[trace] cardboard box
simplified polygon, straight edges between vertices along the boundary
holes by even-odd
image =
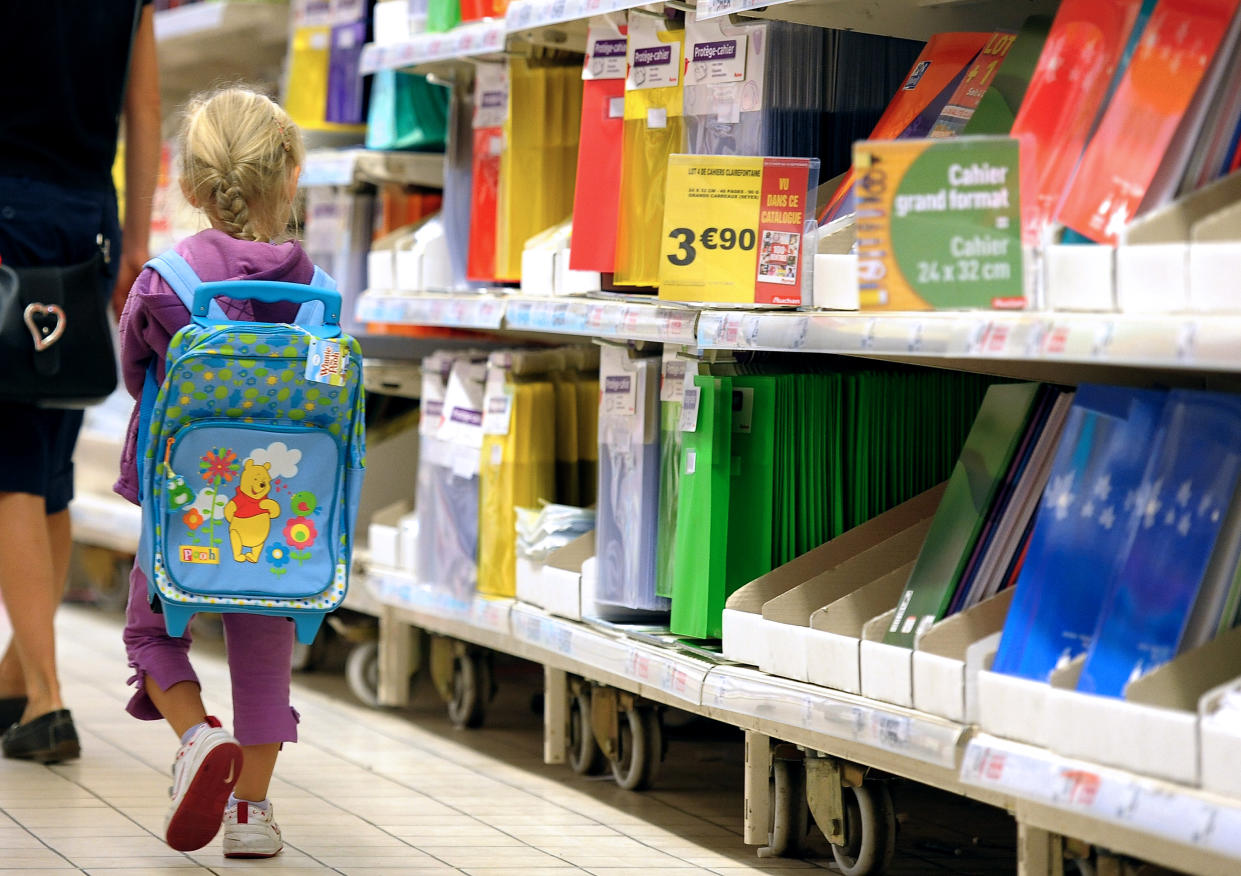
[[[1118,310],[1128,313],[1161,313],[1186,311],[1189,306],[1188,259],[1188,243],[1153,243],[1118,247],[1116,251],[1116,297]]]
[[[1050,309],[1065,311],[1111,311],[1116,309],[1115,290],[1115,248],[1110,246],[1070,245],[1052,245],[1044,250],[1046,301]]]
[[[601,276],[598,272],[572,270],[570,266],[570,251],[567,247],[557,251],[555,262],[554,294],[559,296],[568,295],[584,295],[591,292],[598,292],[602,289]]]
[[[1199,706],[1200,723],[1199,728],[1201,777],[1202,787],[1206,790],[1234,797],[1241,797],[1241,771],[1236,768],[1241,759],[1241,710],[1237,710],[1236,699],[1241,689],[1241,679],[1235,679],[1209,691],[1201,698]]]
[[[808,680],[813,683],[861,695],[860,646],[864,625],[897,603],[916,563],[911,561],[812,613],[810,621],[811,628],[807,636]]]
[[[1048,682],[1036,681],[990,671],[993,655],[985,660],[977,678],[978,696],[978,724],[983,731],[1006,738],[1046,748],[1050,737],[1048,700],[1054,688],[1076,688],[1082,664],[1080,659],[1053,672]]]
[[[819,309],[842,310],[854,311],[860,309],[857,258],[855,254],[818,253],[814,258],[813,307]]]
[[[402,499],[379,510],[371,517],[368,529],[368,542],[370,558],[373,563],[395,569],[402,568],[403,561],[399,525],[401,518],[412,510],[410,503]]]
[[[977,676],[985,659],[993,658],[1015,589],[1010,588],[934,625],[919,639],[913,657],[913,705],[920,710],[963,723],[976,723],[978,719]]]
[[[1212,689],[1234,678],[1241,663],[1241,628],[1234,628],[1203,646],[1187,652],[1126,685],[1124,700],[1081,693],[1074,690],[1053,690],[1047,704],[1049,723],[1049,747],[1058,753],[1190,785],[1200,784],[1198,712],[1201,697]]]
[[[759,665],[766,646],[760,632],[764,605],[770,600],[793,589],[818,574],[881,542],[918,521],[933,516],[942,495],[944,485],[939,485],[852,529],[741,587],[726,599],[722,647],[724,658],[741,663]],[[826,603],[821,603],[806,612],[807,624],[811,612]],[[754,615],[750,619],[739,615]]]
[[[1189,247],[1189,308],[1198,312],[1232,312],[1241,311],[1241,299],[1236,286],[1236,278],[1241,275],[1241,241],[1231,242],[1216,242],[1204,241],[1192,243]]]
[[[906,707],[912,707],[912,649],[901,646],[887,644],[882,641],[897,611],[893,608],[867,622],[863,627],[859,651],[861,686],[862,694],[870,698]]]
[[[766,603],[763,608],[765,647],[760,667],[763,671],[802,681],[809,681],[807,654],[808,630],[811,617],[816,611],[915,560],[930,528],[932,517],[928,516],[892,536]],[[895,599],[888,607],[895,606]]]
[[[541,570],[539,592],[540,605],[551,614],[575,620],[581,620],[583,616],[582,581],[582,567],[584,562],[595,555],[595,535],[592,530],[549,554]]]

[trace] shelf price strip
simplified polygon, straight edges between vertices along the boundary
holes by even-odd
[[[1049,752],[987,736],[974,737],[967,747],[961,771],[961,782],[991,789],[1114,824],[1241,860],[1241,806],[1211,802],[1190,791],[1183,793],[1166,784],[1063,758]]]
[[[462,25],[446,33],[421,34],[407,41],[388,45],[370,44],[364,47],[360,61],[360,69],[363,74],[375,73],[381,70],[402,68],[430,62],[498,52],[503,50],[506,38],[506,23],[500,19],[488,19],[481,21]]]

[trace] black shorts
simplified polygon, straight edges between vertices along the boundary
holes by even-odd
[[[121,251],[115,194],[110,192],[78,191],[35,180],[0,177],[0,261],[14,267],[75,264],[93,257],[97,235],[103,233],[110,242],[113,260],[100,285],[100,295],[109,297]],[[73,453],[83,417],[81,410],[40,409],[32,406],[0,403],[0,492],[18,492],[44,496],[48,514],[66,509],[73,495]]]

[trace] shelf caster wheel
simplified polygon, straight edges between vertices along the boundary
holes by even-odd
[[[595,738],[591,725],[591,712],[589,692],[574,692],[569,701],[569,716],[567,762],[574,773],[580,775],[599,775],[606,766],[606,759]]]
[[[803,850],[809,827],[809,812],[806,802],[806,779],[803,762],[798,758],[777,756],[772,762],[771,818],[768,845],[758,850],[759,857],[784,857],[797,854]]]
[[[896,822],[894,806],[887,786],[884,782],[868,781],[859,786],[843,788],[845,845],[832,845],[832,853],[838,867],[845,876],[868,876],[885,873],[890,865],[895,851]]]
[[[453,657],[451,698],[447,702],[448,717],[456,728],[475,729],[483,725],[487,707],[493,694],[493,677],[490,656],[484,652],[465,648],[459,650]]]
[[[657,774],[663,754],[663,738],[659,716],[654,708],[636,705],[620,710],[618,733],[617,757],[611,761],[612,774],[618,786],[629,791],[645,790],[651,786]]]
[[[366,641],[355,645],[350,652],[346,664],[346,679],[351,692],[363,703],[373,708],[379,707],[378,692],[378,667],[379,643],[375,641]]]

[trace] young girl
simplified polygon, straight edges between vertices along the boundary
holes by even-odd
[[[294,625],[284,618],[230,613],[222,615],[232,687],[235,737],[204,709],[198,679],[188,659],[191,636],[169,637],[162,617],[151,610],[145,574],[134,566],[124,636],[136,691],[126,709],[142,720],[166,719],[182,742],[173,766],[172,802],[165,823],[166,842],[173,848],[185,852],[206,846],[223,825],[225,857],[272,857],[281,851],[282,841],[267,794],[280,745],[296,740],[297,713],[289,706]],[[204,282],[244,279],[310,283],[315,267],[296,240],[280,242],[290,221],[304,150],[300,132],[285,112],[266,97],[245,89],[231,88],[191,102],[180,134],[182,190],[190,204],[204,212],[212,227],[186,239],[174,247]],[[127,390],[139,400],[149,363],[156,361],[156,378],[163,382],[167,348],[172,337],[191,317],[176,295],[150,267],[137,278],[121,320],[122,365]],[[228,318],[290,323],[296,304],[220,300]],[[123,455],[117,493],[138,504],[136,453],[137,412],[135,408]]]

